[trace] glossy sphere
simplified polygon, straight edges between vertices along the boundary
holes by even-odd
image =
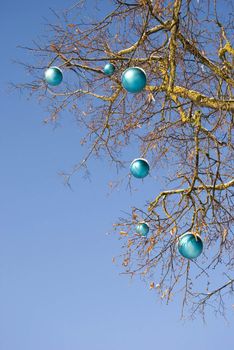
[[[179,239],[178,248],[179,251],[182,256],[188,259],[194,259],[198,257],[202,252],[203,248],[203,243],[200,237],[201,236],[196,236],[193,234],[189,232],[180,237]]]
[[[149,226],[148,224],[144,222],[140,222],[136,227],[136,232],[142,236],[147,237],[149,230]]]
[[[130,171],[133,176],[137,178],[142,178],[146,177],[149,173],[150,168],[148,163],[147,160],[146,160],[142,158],[134,159],[130,166]]]
[[[63,79],[63,75],[61,70],[57,67],[49,67],[45,72],[45,78],[46,82],[50,85],[55,86],[59,85],[62,81]]]
[[[126,69],[122,75],[122,85],[126,91],[133,93],[138,93],[142,91],[145,88],[147,79],[146,80],[146,75],[143,69],[136,67],[133,67]]]
[[[112,76],[115,71],[115,66],[113,64],[109,63],[107,63],[104,67],[103,71],[105,75]]]

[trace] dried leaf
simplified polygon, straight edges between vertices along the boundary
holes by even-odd
[[[122,264],[122,265],[126,267],[127,265],[128,267],[129,262],[129,258],[125,258]]]
[[[170,230],[171,235],[175,235],[177,231],[177,226],[175,225],[171,230],[171,232]]]
[[[118,233],[122,236],[128,236],[128,233],[125,231],[121,231]]]

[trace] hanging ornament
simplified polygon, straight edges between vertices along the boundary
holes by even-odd
[[[54,66],[49,68],[45,71],[45,79],[48,84],[53,86],[57,86],[58,85],[62,82],[63,78],[63,74],[60,68]]]
[[[103,71],[105,75],[106,75],[110,76],[114,74],[115,70],[115,66],[111,63],[107,63],[104,67]]]
[[[136,227],[136,233],[137,233],[144,237],[147,237],[149,230],[149,225],[147,223],[143,222],[139,222]]]
[[[143,158],[136,158],[138,159],[133,160],[130,166],[130,171],[133,176],[137,178],[142,178],[146,177],[149,173],[150,168],[149,164],[147,160]]]
[[[132,67],[127,69],[126,69],[122,75],[122,85],[126,91],[133,93],[138,93],[142,91],[145,88],[147,79],[145,71],[141,68],[137,67]]]
[[[180,254],[184,257],[188,259],[194,259],[198,257],[202,252],[203,248],[203,244],[202,239],[197,235],[192,234],[194,233],[188,232],[179,237],[178,248]]]

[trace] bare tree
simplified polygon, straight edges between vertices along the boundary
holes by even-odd
[[[68,174],[64,174],[68,183],[71,175],[86,165],[91,157],[103,153],[118,166],[126,165],[120,152],[134,141],[138,143],[141,156],[147,158],[151,165],[151,171],[162,169],[166,164],[170,164],[170,170],[164,180],[164,190],[150,198],[145,208],[133,208],[131,214],[119,220],[114,226],[123,240],[122,262],[126,274],[133,276],[138,274],[149,280],[151,289],[158,291],[161,298],[170,301],[177,294],[182,295],[183,313],[186,307],[190,317],[199,312],[203,314],[207,306],[224,315],[225,305],[232,307],[227,295],[233,295],[234,283],[233,187],[234,183],[233,173],[234,157],[233,151],[234,85],[233,65],[234,59],[233,36],[233,2],[226,0],[218,3],[214,0],[142,0],[128,1],[112,0],[108,5],[109,12],[103,14],[103,2],[81,1],[60,15],[56,14],[56,24],[48,24],[45,38],[31,48],[25,48],[34,54],[34,64],[24,64],[34,78],[31,82],[22,85],[47,103],[50,116],[46,121],[56,122],[64,109],[70,110],[87,132],[83,143],[89,142],[90,150],[85,158]],[[205,248],[202,257],[196,260],[186,260],[178,253],[176,244],[180,235],[188,231],[201,235]],[[121,74],[127,68],[133,66],[142,67],[147,74],[147,85],[144,91],[138,94],[127,94],[121,83]],[[64,83],[58,88],[51,88],[45,83],[43,75],[46,68],[55,64],[64,70],[66,77]],[[143,238],[135,232],[135,226],[142,219],[150,225],[150,238]],[[103,65],[108,61],[116,66],[116,73],[107,78],[103,72]]]

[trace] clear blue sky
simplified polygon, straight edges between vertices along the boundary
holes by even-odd
[[[80,146],[80,134],[71,115],[65,113],[60,126],[55,129],[50,125],[44,126],[42,121],[46,114],[42,107],[34,100],[28,100],[17,93],[7,94],[7,82],[25,81],[25,73],[22,67],[13,64],[11,60],[26,58],[25,53],[15,48],[19,44],[31,45],[31,40],[43,33],[43,17],[50,18],[49,6],[59,10],[73,1],[49,0],[34,1],[18,0],[2,2],[0,14],[1,44],[0,67],[1,77],[0,100],[1,104],[0,125],[0,331],[0,350],[101,350],[184,349],[233,349],[233,312],[229,314],[229,325],[222,319],[217,319],[212,315],[208,317],[206,326],[199,320],[184,324],[179,321],[179,306],[174,304],[168,306],[162,305],[143,283],[119,276],[119,269],[112,264],[111,258],[119,252],[119,242],[115,237],[106,235],[112,229],[112,224],[121,213],[121,209],[127,211],[131,205],[144,203],[148,190],[152,191],[152,183],[141,186],[134,196],[127,192],[124,185],[109,196],[107,183],[112,179],[117,179],[118,175],[103,161],[93,160],[90,167],[91,173],[91,183],[78,176],[73,181],[74,192],[63,186],[61,178],[57,175],[59,171],[68,169],[81,158],[84,151]]]

